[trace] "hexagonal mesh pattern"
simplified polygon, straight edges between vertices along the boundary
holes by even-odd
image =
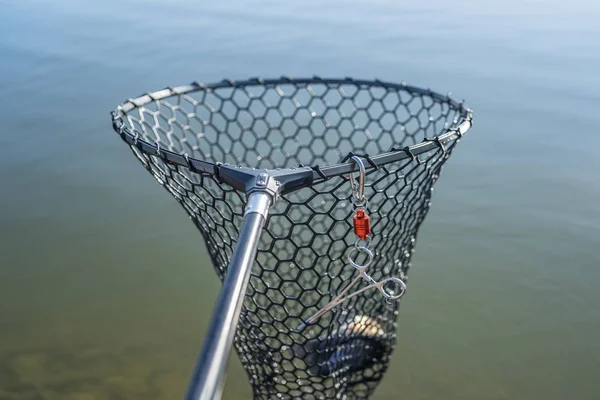
[[[331,300],[356,274],[345,258],[353,244],[351,192],[347,175],[316,180],[313,185],[282,196],[271,210],[260,244],[235,339],[235,348],[248,374],[256,398],[366,398],[371,394],[385,371],[396,342],[398,302],[387,303],[377,291],[367,291],[336,308],[300,332],[293,331],[298,325]],[[268,82],[257,80],[205,87],[197,84],[150,98],[120,113],[120,119],[139,139],[196,159],[260,168],[295,167],[301,164],[314,166],[338,163],[350,152],[373,155],[425,142],[457,127],[465,118],[463,106],[444,97],[401,85],[392,86],[376,81],[282,79]],[[369,170],[365,192],[372,224],[372,246],[376,256],[368,271],[375,281],[393,275],[405,280],[415,246],[418,229],[429,208],[432,188],[455,145],[456,140],[424,154]],[[202,234],[219,278],[224,277],[243,219],[245,195],[234,190],[211,174],[197,172],[131,145],[132,150],[147,169],[182,205]]]

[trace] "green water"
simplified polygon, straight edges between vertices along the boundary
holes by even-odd
[[[475,126],[454,153],[436,187],[432,209],[421,231],[408,291],[399,316],[399,341],[391,366],[374,399],[600,399],[600,201],[600,77],[600,3],[593,1],[532,1],[484,2],[465,0],[412,3],[384,1],[284,2],[113,1],[77,1],[1,0],[0,5],[0,381],[0,399],[135,399],[182,398],[220,287],[198,233],[178,205],[139,164],[110,127],[109,111],[124,99],[170,85],[255,76],[349,76],[407,82],[463,97],[475,111]],[[230,364],[224,399],[245,399],[251,394],[246,377],[234,355]]]

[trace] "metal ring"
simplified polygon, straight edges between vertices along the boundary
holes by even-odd
[[[349,254],[348,256],[348,260],[351,265],[355,268],[358,269],[364,269],[367,267],[372,263],[373,259],[373,254],[368,248],[364,247],[360,246],[362,247],[353,248]],[[368,258],[367,262],[365,264],[361,265],[358,264],[353,260],[352,255],[355,251],[361,252],[367,254]]]
[[[372,239],[370,235],[365,236],[367,237],[366,244],[363,246],[359,246],[359,243],[363,240],[359,237],[356,238],[354,246],[357,250],[359,247],[363,247],[367,248],[370,247],[370,246]]]
[[[387,300],[396,300],[403,296],[407,288],[405,283],[400,279],[396,277],[389,277],[384,279],[379,282],[379,287],[382,294]],[[393,282],[396,285],[400,286],[401,290],[399,294],[396,295],[392,293],[392,294],[386,291],[385,284],[389,282]]]
[[[368,201],[366,197],[364,195],[362,199],[359,199],[354,193],[353,195],[352,202],[353,206],[358,207],[366,208],[368,204]]]

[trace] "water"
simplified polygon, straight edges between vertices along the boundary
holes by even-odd
[[[399,343],[390,369],[376,393],[375,399],[597,399],[600,395],[600,291],[600,208],[598,111],[600,104],[600,5],[593,1],[511,1],[491,4],[472,0],[419,2],[277,2],[117,1],[76,1],[2,0],[0,18],[0,237],[0,399],[92,399],[181,398],[200,347],[219,286],[198,234],[181,209],[143,169],[111,129],[108,112],[126,98],[170,85],[255,76],[348,76],[408,82],[464,98],[475,111],[475,125],[447,165],[435,191],[433,207],[421,231],[408,293],[399,315]],[[224,399],[240,399],[249,397],[248,381],[236,358],[232,356]]]

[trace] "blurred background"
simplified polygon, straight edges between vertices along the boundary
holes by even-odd
[[[600,110],[600,2],[590,0],[484,1],[263,1],[111,0],[0,0],[0,393],[0,399],[177,399],[184,395],[220,285],[198,233],[179,205],[143,168],[112,129],[109,112],[125,99],[172,85],[251,77],[306,76],[377,78],[427,87],[463,100],[474,110],[474,125],[447,164],[435,190],[432,209],[422,227],[410,277],[410,290],[399,311],[399,341],[391,366],[374,399],[596,399],[600,397],[600,186]],[[252,392],[236,355],[231,358],[224,399],[247,399]]]

